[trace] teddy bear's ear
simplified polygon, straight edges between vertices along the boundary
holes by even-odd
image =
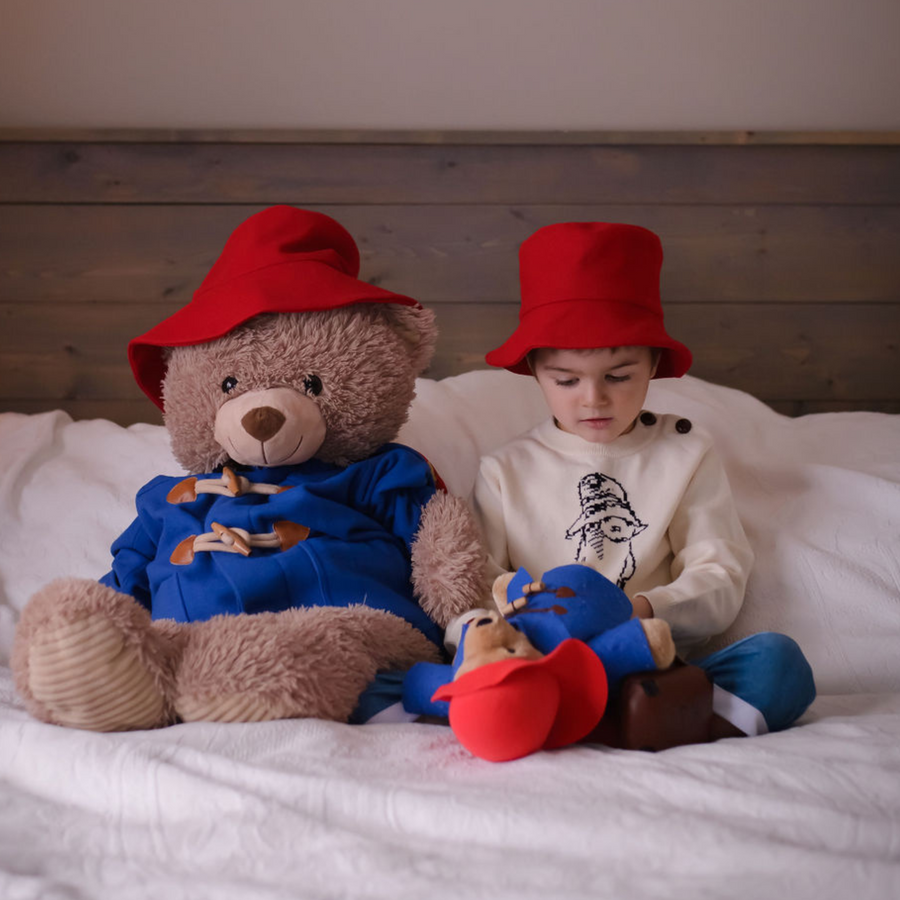
[[[421,375],[427,368],[433,355],[437,339],[437,330],[434,311],[428,309],[385,302],[378,307],[397,334],[403,339],[409,350],[413,367],[417,375]]]

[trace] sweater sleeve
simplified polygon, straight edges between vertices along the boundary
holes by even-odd
[[[156,542],[151,538],[139,517],[113,542],[111,549],[113,560],[111,571],[100,579],[100,583],[119,591],[130,595],[148,610],[152,610],[152,598],[147,567],[155,557],[157,549]]]
[[[679,648],[691,649],[723,631],[734,621],[742,604],[747,581],[753,562],[753,553],[742,528],[724,468],[714,450],[710,448],[704,454],[687,487],[668,529],[668,534],[674,558],[671,563],[671,583],[641,592],[652,606],[655,615],[669,623]]]
[[[400,538],[410,547],[418,530],[423,509],[434,495],[437,489],[433,472],[427,460],[420,453],[402,445],[387,445],[383,452],[357,466],[360,476],[359,483],[354,485],[354,492],[360,492],[351,498],[387,529]]]
[[[472,507],[475,518],[481,532],[483,543],[488,555],[488,576],[491,583],[498,575],[511,571],[503,506],[503,500],[500,476],[500,468],[496,460],[485,456],[481,461],[472,497]]]

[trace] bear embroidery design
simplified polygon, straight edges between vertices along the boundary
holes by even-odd
[[[646,529],[647,524],[641,521],[631,506],[623,486],[615,479],[600,473],[592,473],[581,479],[578,486],[581,514],[566,533],[566,540],[579,539],[574,561],[581,563],[586,562],[584,551],[586,546],[592,548],[599,559],[603,559],[606,540],[616,544],[628,543],[627,555],[616,581],[617,586],[622,590],[635,571],[635,560],[631,543],[633,538]]]

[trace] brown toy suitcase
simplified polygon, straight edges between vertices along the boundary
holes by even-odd
[[[611,699],[601,723],[583,740],[616,748],[656,751],[687,744],[708,742],[711,738],[713,685],[708,676],[701,668],[677,660],[669,669],[632,674],[623,679],[616,697]]]

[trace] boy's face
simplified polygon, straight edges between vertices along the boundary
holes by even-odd
[[[631,430],[643,406],[651,379],[657,367],[649,347],[620,347],[585,350],[542,349],[535,352],[532,362],[534,373],[559,428],[592,443],[609,443]]]

